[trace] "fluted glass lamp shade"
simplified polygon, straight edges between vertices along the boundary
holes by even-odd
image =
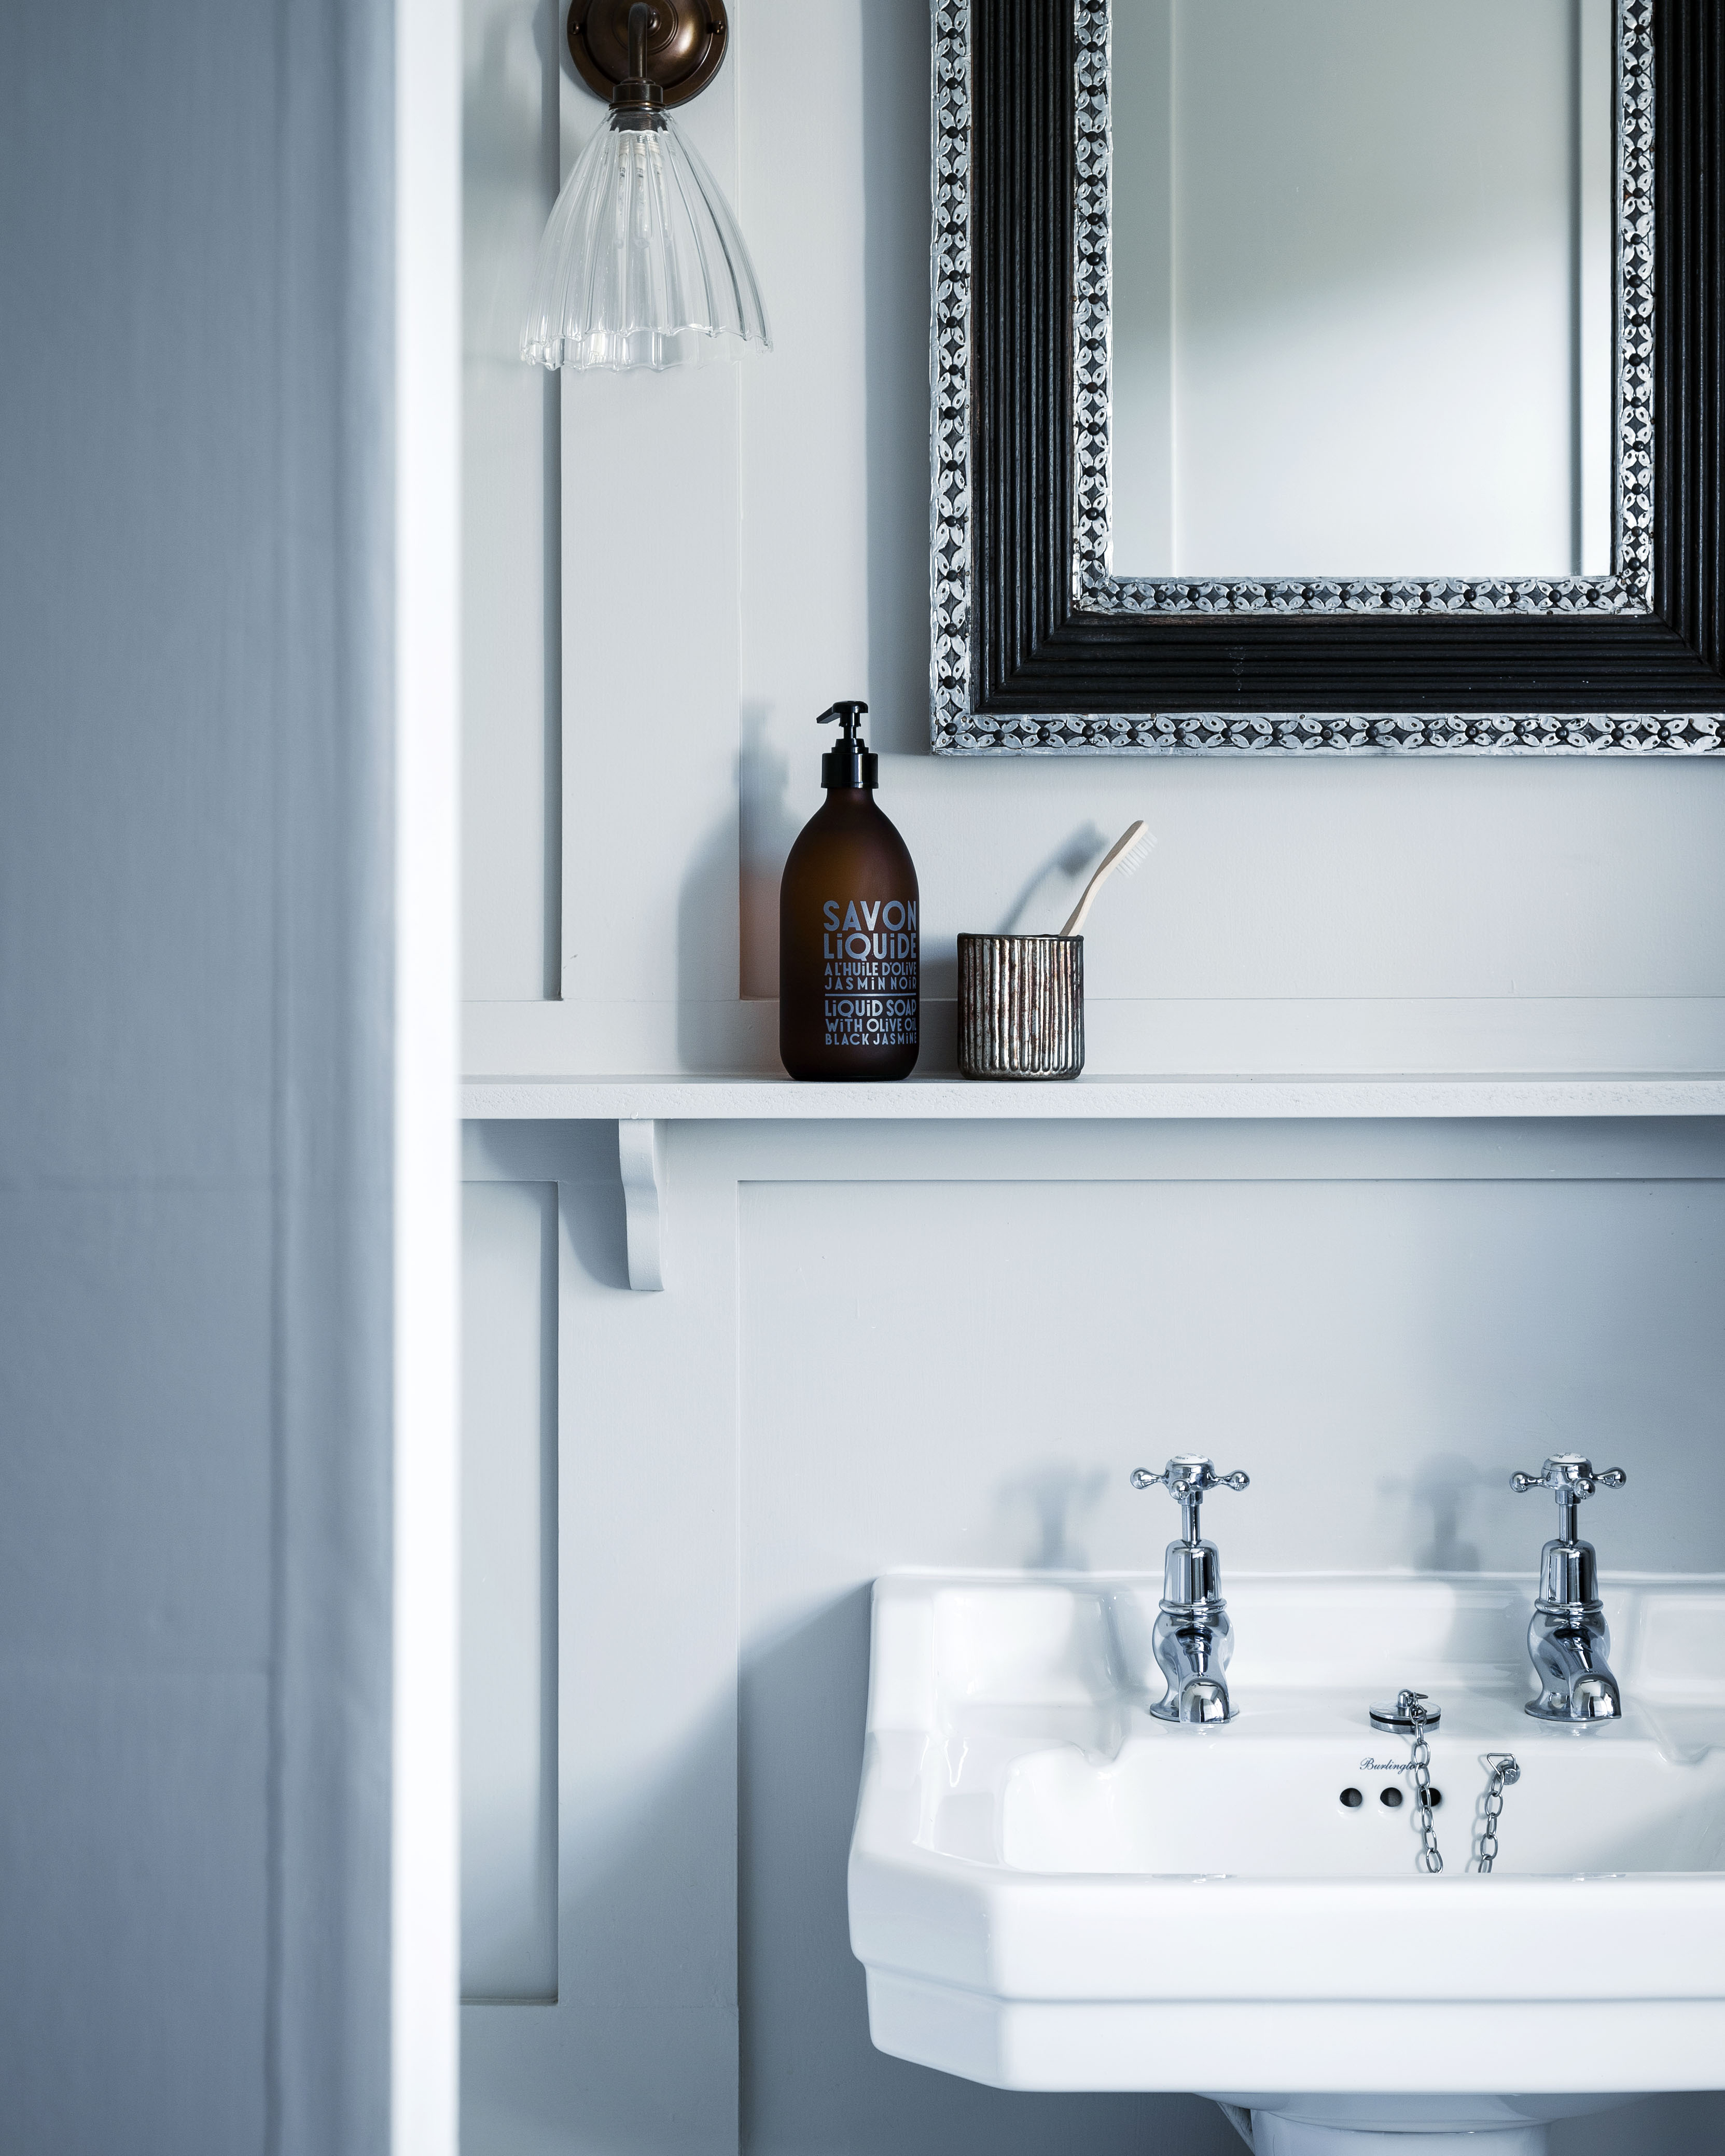
[[[521,347],[523,358],[551,368],[665,369],[751,344],[771,348],[766,316],[746,246],[722,193],[696,151],[662,110],[618,109],[578,161],[557,201],[542,240]]]

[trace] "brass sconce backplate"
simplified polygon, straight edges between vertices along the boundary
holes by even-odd
[[[648,0],[653,18],[646,38],[646,74],[661,87],[665,106],[686,103],[705,88],[723,62],[729,26],[722,0]],[[567,42],[575,66],[586,84],[600,97],[609,99],[614,85],[629,77],[628,23],[631,0],[573,0],[567,19]]]

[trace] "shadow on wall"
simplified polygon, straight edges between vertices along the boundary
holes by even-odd
[[[1027,1512],[1034,1533],[1021,1563],[1030,1570],[1088,1570],[1090,1558],[1074,1532],[1086,1516],[1095,1512],[1105,1496],[1110,1476],[1106,1467],[1086,1471],[1059,1461],[1039,1466],[999,1485],[997,1495],[998,1509],[1010,1531],[1024,1523]]]
[[[1689,2156],[1689,2153],[1721,2146],[1721,2097],[1712,2094],[1675,2094],[1644,2099],[1625,2107],[1555,2124],[1551,2130],[1551,2156]]]
[[[802,825],[788,805],[789,760],[785,753],[772,746],[767,730],[768,706],[757,701],[742,705],[740,811],[742,865],[740,939],[740,994],[745,998],[775,999],[778,993],[779,901],[782,865]],[[823,798],[817,793],[808,795],[807,814],[813,814]],[[810,728],[811,753],[823,745]]]
[[[482,1146],[489,1171],[501,1179],[531,1183],[554,1180],[567,1197],[560,1207],[561,1226],[573,1262],[595,1283],[628,1292],[627,1224],[619,1168],[616,1124],[609,1121],[570,1120],[556,1126],[556,1145],[547,1154],[544,1125],[526,1122],[487,1122],[468,1126]]]
[[[1725,1231],[1717,1184],[1628,1178],[1495,1184],[1488,1217],[1468,1186],[1429,1187],[1382,1245],[1383,1308],[1374,1315],[1380,1346],[1391,1342],[1402,1397],[1383,1404],[1399,1420],[1412,1476],[1377,1484],[1381,1503],[1402,1517],[1401,1543],[1420,1570],[1511,1572],[1532,1581],[1542,1544],[1553,1531],[1550,1500],[1512,1493],[1513,1471],[1538,1472],[1546,1455],[1574,1450],[1629,1472],[1625,1493],[1584,1507],[1582,1532],[1598,1543],[1604,1568],[1715,1569],[1725,1543],[1725,1489],[1714,1469],[1720,1422],[1714,1260]],[[1693,1483],[1688,1503],[1670,1505],[1662,1491],[1681,1478]],[[1460,1436],[1468,1452],[1447,1449]]]
[[[1381,1477],[1378,1487],[1384,1496],[1406,1501],[1410,1516],[1413,1568],[1422,1573],[1473,1573],[1482,1568],[1479,1547],[1461,1532],[1478,1496],[1489,1489],[1497,1490],[1503,1481],[1461,1454],[1440,1451],[1420,1460],[1411,1476]]]
[[[728,1066],[730,1045],[715,1029],[738,991],[740,967],[737,912],[740,893],[737,813],[733,808],[721,815],[706,830],[685,873],[679,893],[676,944],[677,1050],[681,1068],[696,1070]],[[772,948],[777,949],[776,921]]]
[[[1094,866],[1109,844],[1108,839],[1092,819],[1083,824],[1037,867],[1018,894],[997,932],[1003,934],[1054,932],[1059,929],[1074,906],[1081,877]]]

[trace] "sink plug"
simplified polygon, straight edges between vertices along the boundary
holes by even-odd
[[[1204,1493],[1221,1486],[1239,1491],[1249,1487],[1249,1476],[1241,1471],[1219,1476],[1209,1458],[1177,1455],[1159,1474],[1140,1467],[1130,1477],[1134,1489],[1163,1486],[1182,1507],[1182,1536],[1165,1551],[1163,1595],[1153,1634],[1153,1651],[1167,1681],[1166,1696],[1148,1712],[1164,1721],[1201,1724],[1224,1723],[1235,1715],[1225,1684],[1225,1671],[1233,1650],[1232,1628],[1219,1589],[1219,1562],[1215,1545],[1200,1537],[1199,1515]]]
[[[1538,1476],[1517,1472],[1511,1485],[1518,1494],[1541,1488],[1554,1494],[1558,1509],[1558,1535],[1543,1547],[1539,1593],[1528,1631],[1528,1650],[1541,1693],[1526,1704],[1526,1713],[1537,1718],[1581,1724],[1621,1717],[1620,1686],[1609,1666],[1610,1635],[1597,1589],[1596,1553],[1591,1543],[1577,1538],[1577,1506],[1599,1491],[1621,1488],[1628,1478],[1620,1468],[1596,1471],[1585,1455],[1548,1456]]]
[[[1411,1688],[1403,1688],[1394,1702],[1374,1703],[1368,1708],[1369,1718],[1374,1727],[1410,1736],[1421,1728],[1435,1728],[1441,1720],[1441,1708],[1426,1695]]]

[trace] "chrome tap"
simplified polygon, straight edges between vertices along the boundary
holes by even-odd
[[[1619,1718],[1622,1711],[1620,1688],[1608,1663],[1611,1639],[1597,1589],[1596,1553],[1591,1543],[1577,1538],[1577,1506],[1600,1489],[1620,1489],[1628,1479],[1622,1469],[1594,1470],[1589,1460],[1578,1454],[1548,1457],[1539,1476],[1515,1473],[1511,1486],[1518,1494],[1541,1488],[1554,1494],[1558,1509],[1558,1533],[1543,1549],[1539,1591],[1528,1633],[1529,1654],[1542,1691],[1525,1706],[1529,1716],[1559,1722],[1584,1722]]]
[[[1152,1639],[1153,1653],[1167,1681],[1167,1696],[1148,1711],[1158,1719],[1192,1723],[1224,1722],[1234,1717],[1224,1676],[1233,1645],[1232,1628],[1219,1589],[1219,1565],[1216,1547],[1199,1536],[1199,1511],[1205,1491],[1221,1486],[1240,1491],[1249,1486],[1249,1476],[1240,1471],[1219,1477],[1210,1459],[1177,1455],[1160,1474],[1137,1468],[1130,1477],[1134,1489],[1164,1486],[1182,1507],[1182,1539],[1167,1545],[1163,1593]]]

